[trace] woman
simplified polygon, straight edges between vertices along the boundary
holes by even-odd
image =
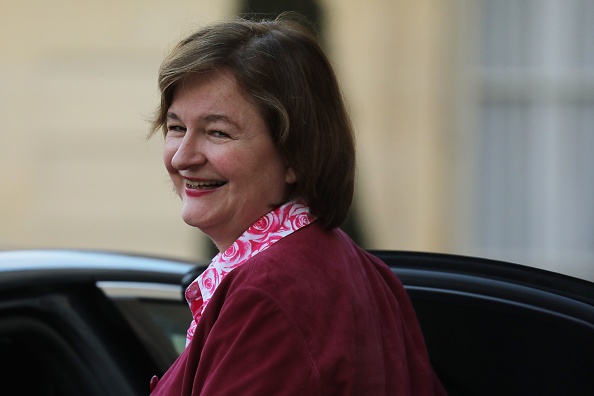
[[[165,132],[164,162],[182,202],[182,220],[208,235],[220,251],[206,271],[185,290],[193,316],[186,349],[162,378],[151,381],[152,395],[432,395],[444,392],[433,372],[415,314],[401,284],[386,265],[361,249],[338,228],[347,216],[353,196],[355,159],[353,134],[334,73],[314,37],[301,24],[282,17],[274,21],[254,22],[240,20],[207,26],[182,41],[163,62],[159,75],[161,101],[152,129]]]

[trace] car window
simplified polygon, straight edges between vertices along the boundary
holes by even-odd
[[[185,348],[186,333],[191,319],[191,314],[187,304],[182,298],[182,287],[178,285],[137,282],[99,282],[98,285],[113,301],[154,357],[165,367],[169,366]]]
[[[141,305],[147,312],[155,323],[161,330],[172,344],[177,354],[181,354],[185,348],[186,338],[186,333],[190,323],[191,319],[189,308],[185,303],[158,300],[143,299],[138,300]]]

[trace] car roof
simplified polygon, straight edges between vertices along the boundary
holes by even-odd
[[[73,250],[53,250],[20,250],[0,252],[0,290],[6,290],[26,286],[45,285],[66,282],[70,283],[108,281],[128,281],[168,283],[179,284],[180,279],[197,263],[186,262],[178,260],[112,252]]]

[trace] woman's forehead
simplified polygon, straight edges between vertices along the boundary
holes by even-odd
[[[256,111],[261,114],[258,108],[253,97],[243,89],[232,72],[227,69],[210,71],[205,73],[195,73],[187,76],[181,79],[173,86],[171,98],[167,111],[168,113],[178,106],[181,102],[194,102],[194,104],[207,105],[205,104],[216,105],[222,108],[235,108],[240,111]]]

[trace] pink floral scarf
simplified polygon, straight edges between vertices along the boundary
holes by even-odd
[[[185,292],[185,296],[191,310],[193,318],[187,333],[187,345],[193,338],[197,324],[204,310],[219,284],[227,274],[260,252],[265,250],[279,240],[314,221],[315,217],[310,214],[309,207],[300,201],[290,201],[265,215],[248,228],[226,251],[215,256],[206,270],[189,285]]]

